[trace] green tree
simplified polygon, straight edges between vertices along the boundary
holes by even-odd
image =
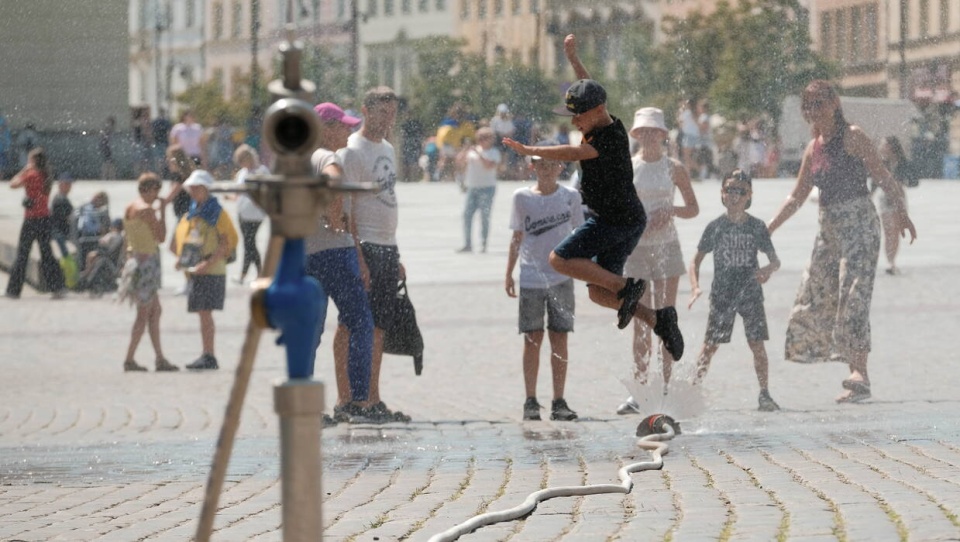
[[[212,126],[221,118],[225,118],[229,122],[236,126],[242,125],[249,114],[250,106],[249,98],[243,97],[235,98],[227,100],[222,86],[216,79],[202,83],[194,84],[175,97],[177,101],[193,111],[197,121],[204,126]]]
[[[303,78],[314,82],[316,86],[316,102],[332,102],[342,104],[353,103],[356,98],[349,67],[350,62],[347,51],[337,49],[323,44],[310,44],[305,47],[302,59],[302,66]]]

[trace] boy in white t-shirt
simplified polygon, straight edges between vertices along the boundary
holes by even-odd
[[[547,327],[551,350],[551,365],[553,377],[553,398],[551,410],[551,420],[574,421],[578,415],[569,408],[564,398],[567,361],[567,334],[573,331],[574,317],[574,287],[572,279],[555,271],[549,263],[549,256],[554,247],[583,222],[580,192],[557,184],[557,180],[564,167],[564,162],[531,156],[531,168],[537,176],[537,184],[533,187],[517,189],[513,197],[510,227],[514,232],[509,249],[505,286],[507,296],[518,297],[512,271],[520,260],[519,295],[519,331],[524,335],[523,368],[526,397],[523,410],[523,420],[540,420],[540,406],[536,398],[539,355],[544,333],[544,311],[547,315]],[[536,146],[556,146],[556,142],[544,141]]]
[[[501,153],[495,146],[495,136],[493,130],[487,126],[478,130],[476,136],[477,144],[466,150],[466,161],[464,179],[464,184],[466,191],[466,199],[463,217],[465,244],[458,252],[465,253],[472,252],[472,227],[474,215],[479,211],[481,220],[481,251],[486,253],[492,205],[496,189],[496,177],[501,158]]]

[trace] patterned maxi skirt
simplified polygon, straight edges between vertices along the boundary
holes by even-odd
[[[825,207],[819,207],[819,229],[810,263],[804,273],[788,324],[786,335],[785,356],[787,360],[806,363],[828,361],[849,362],[847,352],[870,352],[871,343],[869,314],[880,247],[880,225],[876,210],[869,198],[865,197]]]
[[[121,300],[126,299],[132,304],[145,304],[150,302],[157,293],[161,286],[161,275],[160,254],[134,254],[128,258],[121,272],[119,295]]]

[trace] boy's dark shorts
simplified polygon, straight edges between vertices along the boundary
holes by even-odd
[[[381,245],[361,242],[361,250],[370,275],[369,303],[373,318],[374,326],[380,329],[389,329],[393,327],[399,280],[399,255],[397,246]]]
[[[225,297],[226,279],[226,275],[191,275],[190,282],[188,300],[188,312],[193,313],[201,311],[223,310]]]
[[[611,224],[595,217],[590,217],[584,223],[568,236],[554,249],[554,253],[565,260],[577,258],[591,259],[608,271],[618,275],[622,274],[625,262],[636,246],[645,228],[645,220],[637,223],[627,225]]]
[[[740,314],[743,320],[744,330],[748,342],[757,342],[769,340],[767,322],[762,296],[749,296],[745,299],[740,299],[732,301],[711,296],[707,328],[704,339],[707,344],[721,344],[730,343],[736,314]]]

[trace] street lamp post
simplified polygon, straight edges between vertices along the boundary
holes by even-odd
[[[258,91],[260,74],[259,73],[260,69],[258,59],[258,54],[260,22],[260,0],[251,0],[251,24],[250,28],[251,36],[251,82],[250,97],[252,109],[257,106]]]

